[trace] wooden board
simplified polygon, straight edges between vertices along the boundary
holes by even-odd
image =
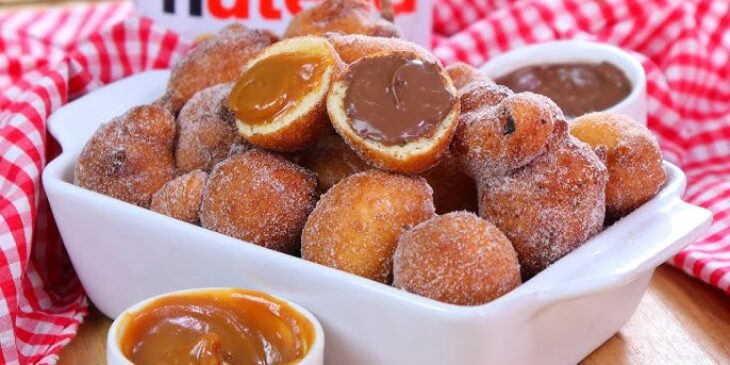
[[[584,365],[663,364],[693,365],[714,364],[730,364],[730,297],[718,290],[691,278],[666,264],[655,272],[649,289],[633,317],[622,330],[580,363]],[[58,365],[93,364],[105,364],[105,338],[111,321],[94,309],[82,325],[78,335],[62,352]]]

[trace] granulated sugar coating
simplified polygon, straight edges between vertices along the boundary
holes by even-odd
[[[199,223],[199,210],[202,199],[203,191],[207,181],[208,174],[201,170],[196,170],[178,177],[168,182],[153,195],[151,201],[150,209],[156,212],[190,223]]]
[[[515,249],[505,235],[493,225],[471,213],[463,212],[455,212],[436,217],[420,224],[401,235],[394,257],[394,285],[401,289],[447,303],[463,305],[478,305],[486,303],[505,294],[520,285],[520,267]]]
[[[474,180],[463,172],[457,160],[451,151],[447,150],[438,165],[420,174],[425,178],[433,190],[434,202],[437,214],[443,214],[456,211],[464,211],[478,212],[477,193],[476,186]]]
[[[446,67],[445,70],[447,74],[452,80],[455,87],[460,90],[470,83],[478,80],[487,83],[494,83],[491,79],[479,70],[472,66],[462,62],[457,62]]]
[[[389,284],[392,278],[392,258],[400,233],[434,216],[434,207],[432,197],[432,190],[423,178],[384,172],[377,170],[369,170],[346,178],[329,190],[321,199],[307,221],[302,236],[302,258],[311,261],[384,283]]]
[[[173,153],[173,146],[175,135],[175,125],[172,115],[161,106],[143,105],[132,108],[123,115],[101,125],[82,150],[76,167],[74,181],[76,185],[143,207],[149,207],[151,196],[164,184],[176,175]]]
[[[199,169],[210,172],[214,165],[226,158],[231,147],[235,145],[250,146],[239,135],[236,129],[233,113],[229,110],[227,102],[232,86],[231,84],[221,84],[204,89],[197,93],[184,105],[177,118],[178,132],[178,137],[175,155],[178,169],[183,172],[187,172]]]
[[[608,178],[607,168],[588,145],[567,134],[567,123],[559,120],[555,125],[554,135],[545,153],[526,166],[503,175],[486,178],[478,182],[480,215],[496,225],[510,239],[519,255],[523,278],[528,279],[573,250],[602,229],[605,211],[605,189]]]
[[[462,115],[466,113],[476,112],[493,108],[506,98],[515,95],[511,90],[503,86],[495,84],[488,80],[478,79],[468,83],[459,89],[459,94],[460,98]]]
[[[666,179],[666,173],[663,167],[662,153],[656,140],[649,130],[627,116],[606,112],[589,113],[576,119],[570,124],[570,133],[582,141],[593,146],[607,146],[607,164],[609,179],[606,189],[606,221],[610,223],[628,214],[652,198],[660,190]]]
[[[346,34],[362,34],[381,37],[401,37],[401,32],[392,22],[381,17],[370,1],[364,0],[325,0],[314,6],[299,12],[292,18],[284,33],[284,38],[312,35],[320,36],[330,32],[334,32]]]
[[[298,247],[298,239],[307,217],[314,207],[317,198],[315,174],[279,156],[260,150],[255,149],[236,154],[216,165],[210,175],[203,197],[200,213],[201,224],[205,228],[282,252],[293,253]]]
[[[318,181],[318,192],[324,193],[340,181],[345,178],[356,173],[370,169],[369,165],[360,158],[344,141],[340,136],[336,135],[327,135],[320,137],[315,145],[302,153],[299,159],[299,164],[311,170],[317,175]]]
[[[497,176],[506,172],[526,165],[544,152],[555,121],[551,104],[544,98],[532,93],[526,92],[507,96],[493,108],[485,104],[460,116],[460,124],[453,141],[452,148],[469,175],[476,179],[482,179],[492,176]]]
[[[247,62],[265,48],[278,40],[274,34],[265,30],[250,29],[238,23],[234,23],[225,27],[213,36],[204,40],[194,47],[186,57],[173,67],[167,88],[169,96],[167,103],[172,110],[177,110],[198,91],[217,84],[235,82],[238,78]]]
[[[387,38],[355,34],[328,33],[324,36],[333,46],[343,62],[349,64],[354,62],[364,57],[386,52],[407,51],[417,53],[420,59],[435,63],[440,63],[437,58],[424,48],[415,43],[403,39],[395,38]]]

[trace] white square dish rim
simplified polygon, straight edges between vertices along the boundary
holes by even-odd
[[[136,209],[134,213],[154,224],[175,227],[174,229],[202,231],[211,238],[205,245],[239,245],[235,249],[247,250],[250,255],[264,255],[282,265],[298,265],[302,271],[316,271],[360,287],[445,314],[451,317],[467,317],[494,313],[526,296],[533,296],[537,298],[567,298],[566,293],[562,295],[549,293],[562,291],[557,286],[537,287],[543,277],[560,270],[562,262],[569,258],[597,256],[611,247],[606,243],[607,237],[625,228],[629,222],[634,222],[633,226],[638,226],[641,222],[634,219],[671,203],[681,203],[680,196],[686,183],[683,175],[678,168],[668,163],[664,163],[670,178],[657,196],[630,215],[592,238],[579,248],[547,269],[531,280],[507,294],[491,302],[476,306],[461,306],[440,302],[350,274],[345,272],[313,263],[299,258],[263,248],[253,244],[242,244],[240,240],[165,216],[95,192],[78,187],[63,179],[63,175],[73,171],[77,157],[86,140],[90,134],[86,133],[86,137],[80,138],[81,131],[69,128],[63,114],[76,108],[84,108],[105,92],[125,90],[129,85],[136,85],[144,80],[145,87],[149,86],[147,78],[158,81],[167,79],[168,71],[153,71],[132,76],[109,85],[72,102],[52,115],[48,122],[49,131],[62,145],[63,153],[49,164],[43,174],[44,186],[53,189],[64,189],[67,193],[87,195],[110,209],[119,209],[123,210]],[[589,285],[582,290],[567,291],[569,295],[580,295],[592,291],[606,289],[630,280],[644,267],[635,266],[618,272],[605,273],[603,276],[586,279]],[[152,102],[148,95],[130,95],[130,99],[136,98],[143,102]],[[696,230],[704,229],[709,223],[709,216],[703,224],[697,226]],[[109,119],[98,116],[94,123],[98,124]],[[129,102],[125,101],[120,109],[127,110]],[[674,249],[671,244],[663,249]],[[596,242],[604,242],[601,246]]]

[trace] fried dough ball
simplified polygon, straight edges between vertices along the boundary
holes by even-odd
[[[195,170],[171,180],[164,185],[152,196],[150,209],[156,212],[190,223],[199,223],[199,210],[202,199],[203,191],[207,181],[208,174],[201,170]]]
[[[253,149],[234,155],[215,166],[209,177],[204,193],[200,213],[201,224],[205,228],[281,252],[294,253],[298,247],[298,239],[307,217],[314,207],[317,199],[316,186],[316,178],[313,173],[279,156],[261,150]]]
[[[495,226],[471,213],[463,212],[455,212],[433,218],[420,224],[401,235],[394,257],[394,286],[413,293],[451,304],[466,305],[480,305],[491,301],[507,293],[521,284],[520,267],[515,249],[505,235]]]
[[[197,92],[211,86],[223,83],[230,83],[236,81],[247,62],[268,46],[279,40],[271,31],[250,29],[238,23],[226,26],[213,36],[202,41],[193,48],[190,53],[173,67],[167,87],[168,99],[166,103],[171,110],[177,111]]]
[[[474,67],[462,62],[458,62],[444,68],[445,70],[453,82],[455,87],[460,90],[473,81],[482,81],[488,83],[495,83],[490,78]]]
[[[490,81],[481,80],[477,80],[469,83],[459,89],[459,93],[461,104],[461,108],[462,114],[473,112],[478,113],[483,113],[498,105],[505,99],[515,94],[506,87],[494,83]]]
[[[132,108],[124,114],[100,126],[82,150],[75,171],[75,184],[79,186],[143,207],[149,207],[151,196],[164,184],[175,177],[175,165],[173,153],[173,146],[175,135],[175,125],[172,115],[162,107],[151,105],[143,105]]]
[[[478,182],[480,216],[495,224],[512,242],[519,256],[523,279],[527,280],[573,250],[602,229],[605,212],[605,189],[609,174],[604,164],[588,145],[567,134],[567,124],[563,121],[557,121],[554,133],[558,135],[545,153],[526,166],[503,175],[486,178]]]
[[[340,75],[330,89],[327,98],[327,112],[336,131],[357,154],[370,165],[388,171],[411,174],[423,172],[435,166],[447,150],[459,123],[460,105],[456,90],[440,64],[421,59],[419,53],[400,51],[382,53],[362,58],[351,64]],[[421,85],[414,80],[425,80]],[[413,113],[414,109],[423,113]]]
[[[441,62],[431,53],[424,48],[417,44],[403,39],[395,38],[388,38],[355,34],[326,33],[325,37],[333,46],[343,62],[349,64],[354,62],[364,57],[386,52],[404,51],[416,53],[423,59],[437,64]]]
[[[321,36],[329,32],[335,32],[345,34],[360,34],[384,37],[401,37],[401,33],[392,21],[387,20],[377,13],[370,1],[362,0],[325,0],[317,5],[299,12],[291,20],[284,33],[284,38],[288,38],[307,35]]]
[[[314,262],[348,272],[383,283],[390,283],[392,276],[392,258],[400,234],[405,230],[434,216],[434,209],[431,189],[424,179],[419,177],[395,174],[377,170],[370,170],[347,177],[325,193],[308,219],[302,233],[302,258]]]
[[[604,112],[595,112],[574,119],[570,126],[570,133],[582,141],[594,147],[603,145],[607,147],[607,164],[609,179],[606,189],[606,213],[608,222],[614,221],[628,214],[652,198],[660,190],[666,179],[666,173],[663,167],[663,160],[661,151],[655,138],[648,129],[640,125],[630,117],[614,113]]]
[[[178,139],[175,154],[178,169],[182,172],[187,172],[199,169],[210,172],[214,165],[226,158],[232,146],[237,145],[249,146],[246,142],[238,135],[233,114],[228,107],[227,102],[232,86],[231,84],[221,84],[207,88],[196,93],[181,109],[177,119],[178,131]]]
[[[228,104],[235,116],[237,129],[241,136],[253,145],[280,152],[293,152],[303,150],[313,145],[319,136],[330,131],[333,127],[329,121],[325,105],[328,90],[344,65],[331,44],[321,37],[307,36],[283,40],[267,48],[248,63],[230,94]]]
[[[175,116],[177,115],[182,104],[178,105],[173,105],[170,94],[167,91],[164,95],[153,101],[150,105],[158,106],[163,108],[167,110],[171,115]]]
[[[456,211],[461,211],[478,212],[477,191],[475,181],[470,177],[462,172],[461,168],[452,152],[448,151],[442,158],[437,166],[421,174],[427,181],[433,190],[434,202],[437,214],[443,214]]]
[[[505,97],[495,108],[484,107],[462,114],[460,118],[460,123],[452,144],[452,149],[469,175],[476,179],[502,174],[510,170],[525,166],[545,151],[549,137],[553,128],[554,119],[551,105],[542,97],[532,93],[526,92]]]
[[[312,171],[317,175],[318,181],[318,192],[323,193],[345,178],[356,173],[368,170],[370,169],[369,165],[360,158],[337,134],[322,136],[314,146],[302,154],[299,160],[299,164]]]

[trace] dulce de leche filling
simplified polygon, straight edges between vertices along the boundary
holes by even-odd
[[[189,364],[222,365],[226,364],[253,365],[289,364],[304,358],[314,341],[315,333],[312,323],[299,312],[284,302],[265,294],[243,290],[217,290],[160,298],[128,317],[120,342],[123,354],[136,365],[159,364]]]
[[[447,83],[438,65],[398,54],[362,59],[350,65],[347,76],[348,86],[344,100],[344,105],[350,125],[356,133],[362,137],[377,141],[386,145],[399,145],[433,134],[442,120],[446,117],[456,101],[455,97],[447,88]]]
[[[229,106],[239,120],[247,124],[254,125],[266,124],[274,120],[278,116],[284,113],[297,103],[301,101],[304,96],[314,90],[321,80],[323,74],[332,61],[322,54],[297,52],[276,54],[259,61],[243,73],[231,92],[229,99]]]

